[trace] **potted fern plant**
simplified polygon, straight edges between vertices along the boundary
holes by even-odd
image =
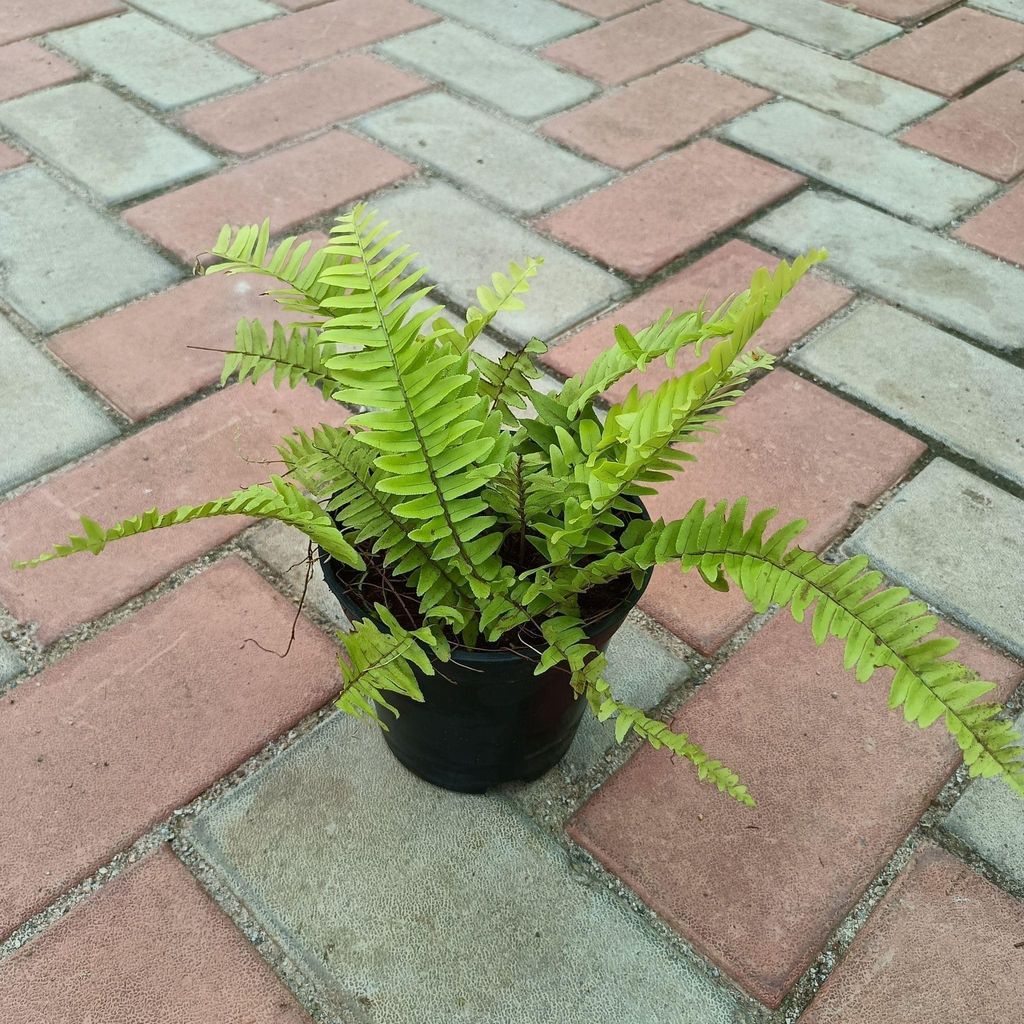
[[[326,246],[286,239],[271,251],[268,224],[223,230],[213,249],[215,272],[262,274],[281,282],[271,294],[294,319],[288,326],[241,320],[222,378],[309,385],[357,410],[343,426],[298,430],[279,444],[283,475],[204,504],[142,514],[106,528],[83,517],[82,532],[21,567],[80,552],[98,554],[112,541],[210,516],[244,515],[288,522],[318,546],[325,577],[355,625],[342,641],[340,708],[385,725],[390,748],[413,772],[448,788],[473,791],[542,773],[564,755],[585,707],[602,720],[614,717],[620,743],[631,731],[690,762],[702,778],[745,804],[754,801],[737,775],[686,736],[616,698],[606,679],[603,649],[660,564],[676,563],[719,591],[736,585],[759,612],[783,604],[800,621],[810,612],[810,633],[819,645],[832,635],[845,642],[845,664],[863,684],[882,667],[892,671],[888,705],[924,728],[941,718],[959,744],[972,775],[999,776],[1024,795],[1024,748],[998,706],[982,699],[994,686],[949,657],[957,642],[932,636],[938,620],[902,588],[889,588],[862,556],[833,565],[798,546],[799,520],[768,532],[774,509],[749,514],[744,501],[708,507],[700,500],[680,520],[651,522],[641,500],[694,457],[689,448],[737,398],[752,371],[770,368],[770,356],[747,348],[755,332],[804,273],[826,254],[817,251],[755,274],[748,289],[716,310],[670,311],[636,335],[623,326],[588,370],[549,395],[533,386],[541,341],[494,360],[473,346],[496,314],[517,309],[541,261],[531,259],[493,276],[458,329],[431,303],[414,256],[375,215],[360,207],[338,218]],[[602,415],[595,402],[613,383],[659,359],[672,362],[685,349],[702,361],[649,391],[635,388]]]

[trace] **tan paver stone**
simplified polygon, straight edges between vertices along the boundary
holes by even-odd
[[[836,5],[849,8],[887,21],[907,24],[919,21],[953,5],[957,0],[828,0]]]
[[[900,136],[903,141],[1001,181],[1008,181],[1024,171],[1024,71],[1012,70],[967,96],[950,104]]]
[[[280,234],[316,215],[347,206],[353,200],[409,176],[416,168],[386,151],[337,128],[314,139],[256,159],[126,210],[125,220],[189,262],[214,243],[224,222],[236,225],[257,222],[269,216],[273,233]]]
[[[1024,266],[1024,184],[1019,184],[954,231],[954,235],[998,257]]]
[[[267,460],[275,456],[272,446],[295,426],[307,427],[323,421],[341,422],[342,408],[325,402],[309,389],[273,393],[265,380],[257,387],[239,384],[209,397],[0,506],[0,600],[17,620],[39,622],[37,639],[46,646],[72,626],[103,614],[162,580],[169,572],[233,537],[252,521],[242,517],[219,517],[124,540],[110,547],[100,558],[81,555],[19,572],[10,568],[12,561],[32,557],[80,529],[78,519],[83,513],[105,525],[155,506],[164,509],[187,503],[199,503],[268,478]]]
[[[678,64],[627,85],[622,91],[609,93],[590,103],[550,119],[541,126],[545,134],[579,151],[620,169],[628,170],[716,124],[737,116],[771,97],[771,93],[696,65]]]
[[[5,0],[0,25],[0,43],[6,43],[53,30],[89,21],[125,10],[124,5],[116,0]]]
[[[407,97],[427,87],[421,79],[393,67],[368,54],[350,54],[328,60],[314,67],[265,82],[243,92],[193,108],[181,116],[181,123],[191,132],[210,143],[239,154],[247,155]]]
[[[834,639],[821,649],[812,643],[807,626],[782,613],[721,667],[676,716],[673,723],[738,772],[760,803],[751,811],[724,797],[665,752],[643,748],[581,809],[569,833],[630,886],[657,912],[749,991],[772,1007],[777,1006],[921,815],[960,760],[957,745],[940,726],[923,732],[886,709],[887,682],[880,678],[861,687],[842,668],[842,648]],[[970,639],[961,656],[1007,692],[1021,678],[1020,668]],[[855,1013],[827,1020],[866,1022],[868,1018]],[[881,1014],[876,1024],[905,1019]],[[879,1004],[891,1010],[892,998]]]
[[[165,845],[122,874],[0,966],[0,1015],[6,1024],[43,1024],[49,1022],[128,1021],[145,1024],[167,1021],[183,1024],[307,1024],[311,1020],[252,947]]]
[[[846,956],[829,977],[801,1021],[810,1024],[888,1024],[896,1019],[901,1024],[974,1024],[1015,1019],[1024,1000],[1024,976],[1020,971],[1021,937],[1024,933],[1024,907],[951,855],[929,844],[919,849],[859,933]]]
[[[746,288],[754,271],[761,267],[774,267],[778,258],[740,240],[731,240],[685,269],[663,281],[637,298],[589,324],[547,353],[543,361],[565,377],[584,372],[599,354],[614,343],[613,326],[623,323],[632,331],[637,331],[656,321],[667,308],[679,313],[696,307],[703,299],[708,310],[713,310],[724,301]],[[783,353],[795,342],[850,301],[854,292],[811,274],[804,278],[757,334],[752,344],[776,355]],[[669,377],[684,372],[696,363],[691,351],[683,350],[672,369],[663,360],[651,365],[642,373],[634,373],[613,385],[604,396],[611,402],[621,402],[634,384],[647,388],[655,387]]]
[[[1010,63],[1024,54],[1024,25],[962,7],[857,59],[858,64],[947,97],[954,96],[993,71]]]
[[[805,178],[717,142],[703,139],[642,168],[635,173],[542,219],[538,224],[559,239],[637,277],[646,276],[725,229],[753,214],[759,208],[781,198],[801,185]]]
[[[20,150],[0,142],[0,172],[13,169],[20,166],[28,161],[28,156]]]
[[[0,47],[0,101],[17,97],[33,91],[69,81],[78,77],[82,72],[57,55],[28,40],[24,40]]]
[[[52,351],[79,376],[94,386],[115,406],[136,422],[219,380],[224,355],[201,350],[189,346],[223,349],[233,348],[236,324],[241,317],[259,317],[268,328],[275,316],[287,323],[290,319],[271,298],[261,294],[268,285],[244,276],[196,278],[53,337],[48,343]],[[326,239],[319,234],[317,245]]]
[[[303,617],[298,619],[296,641],[286,660],[244,641],[251,636],[268,648],[284,649],[290,632],[295,607],[242,561],[232,556],[6,693],[0,724],[0,763],[5,781],[5,827],[0,837],[4,871],[0,877],[0,935],[5,934],[98,867],[306,715],[323,705],[337,689],[334,643]]]
[[[555,43],[541,52],[544,56],[586,76],[608,84],[620,84],[678,61],[707,47],[738,35],[750,28],[747,24],[680,0],[660,0],[654,4]]]
[[[718,431],[692,450],[698,460],[645,501],[653,517],[680,518],[699,497],[713,502],[749,497],[751,513],[767,506],[781,509],[775,526],[799,517],[810,522],[800,541],[805,548],[819,551],[842,532],[857,509],[869,505],[901,478],[926,448],[920,441],[787,371],[775,370],[752,388],[726,415]],[[694,573],[684,574],[675,566],[661,566],[656,571],[641,604],[643,610],[702,653],[711,654],[753,615],[745,599],[736,589],[725,594],[712,591]]]
[[[276,74],[436,22],[438,16],[405,0],[375,0],[371,5],[362,0],[333,0],[284,19],[245,27],[217,37],[215,41],[223,49],[264,73]]]

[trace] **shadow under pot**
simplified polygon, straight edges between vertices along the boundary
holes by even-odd
[[[502,783],[535,779],[557,764],[569,749],[586,708],[586,700],[574,696],[565,662],[536,676],[537,653],[518,643],[512,648],[465,649],[453,645],[450,662],[433,661],[438,673],[431,678],[415,672],[425,700],[421,703],[399,695],[388,695],[400,713],[396,719],[386,708],[379,708],[386,743],[394,756],[413,773],[440,788],[477,794]],[[349,619],[355,622],[369,615],[374,599],[359,589],[360,572],[341,564],[320,548],[319,555],[325,579]],[[652,575],[649,570],[639,589],[628,578],[617,601],[587,625],[586,633],[595,647],[603,651],[646,589]]]

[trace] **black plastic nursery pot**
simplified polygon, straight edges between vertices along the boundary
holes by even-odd
[[[388,695],[400,713],[397,719],[382,707],[378,712],[388,728],[384,735],[392,754],[414,774],[444,789],[478,793],[504,782],[534,780],[555,765],[569,749],[586,708],[586,700],[575,698],[564,663],[536,676],[538,656],[529,650],[453,650],[450,662],[434,662],[438,673],[430,678],[416,672],[425,699],[422,703],[397,695]],[[345,582],[346,569],[320,548],[319,554],[326,582],[351,620],[357,621],[368,614],[357,590]],[[649,570],[641,588],[632,588],[615,608],[590,625],[586,631],[595,647],[603,651],[645,590],[652,574]]]

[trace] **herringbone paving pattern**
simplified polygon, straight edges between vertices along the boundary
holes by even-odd
[[[616,746],[607,726],[588,721],[564,764],[536,783],[477,798],[438,792],[412,778],[388,758],[377,735],[334,714],[337,605],[314,585],[288,658],[259,649],[284,647],[301,584],[303,546],[281,529],[221,520],[135,539],[104,554],[16,574],[7,567],[67,533],[82,513],[106,522],[147,507],[199,500],[263,478],[272,443],[291,427],[345,414],[306,393],[216,384],[236,318],[267,313],[271,303],[245,278],[191,278],[192,263],[222,225],[271,217],[273,231],[322,238],[336,212],[365,197],[404,228],[457,313],[490,271],[529,254],[546,258],[524,315],[499,321],[492,345],[548,339],[547,372],[573,375],[610,341],[616,322],[638,330],[668,306],[715,305],[775,258],[824,245],[832,258],[798,287],[760,338],[783,366],[754,385],[693,468],[651,500],[654,514],[677,515],[696,498],[750,498],[812,521],[807,541],[823,551],[863,551],[934,606],[970,662],[1020,710],[1024,618],[1024,0],[124,0],[13,0],[0,14],[0,772],[0,1020],[412,1024],[736,1024],[740,1021],[981,1024],[1017,1016],[1024,1001],[1024,808],[988,782],[967,783],[954,742],[937,732],[916,733],[885,711],[883,686],[858,687],[798,626],[663,569],[609,652],[621,694],[672,719],[738,769],[760,800],[753,812],[711,794],[663,753]]]

